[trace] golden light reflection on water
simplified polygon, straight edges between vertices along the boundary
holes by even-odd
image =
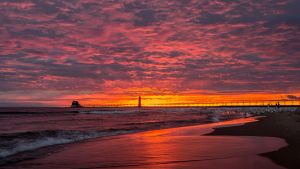
[[[155,131],[153,132],[145,133],[140,136],[143,138],[141,138],[144,144],[143,145],[143,153],[146,158],[145,157],[145,162],[150,164],[163,162],[164,161],[173,161],[178,158],[174,152],[177,152],[178,146],[172,144],[171,140],[169,140],[173,138],[161,136],[167,133],[166,131]]]

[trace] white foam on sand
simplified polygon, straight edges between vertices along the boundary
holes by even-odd
[[[66,132],[62,131],[59,135],[59,136],[54,137],[48,136],[42,136],[38,138],[32,139],[24,139],[20,141],[15,145],[9,146],[9,148],[5,147],[4,148],[0,148],[0,159],[3,158],[17,154],[22,152],[35,150],[39,148],[55,145],[70,143],[84,140],[94,138],[102,137],[107,136],[111,136],[120,134],[124,134],[124,130],[123,132],[119,131],[109,132],[95,132],[79,133],[78,131],[70,132]]]
[[[0,149],[0,157],[2,158],[10,156],[18,153],[21,152],[33,150],[47,146],[55,145],[59,144],[63,144],[68,143],[76,141],[75,140],[63,138],[44,138],[39,140],[27,143],[19,143],[15,148],[9,149]]]

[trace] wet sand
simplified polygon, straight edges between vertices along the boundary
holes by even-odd
[[[277,150],[287,145],[283,139],[271,137],[239,136],[202,136],[214,130],[212,128],[236,125],[240,125],[244,123],[256,121],[256,118],[246,118],[211,124],[165,129],[112,137],[103,139],[97,139],[66,145],[63,150],[49,155],[45,157],[21,162],[4,168],[42,168],[46,169],[55,168],[83,168],[87,169],[106,168],[150,168],[157,169],[170,168],[175,169],[180,168],[199,169],[197,168],[214,169],[220,168],[243,169],[251,169],[255,168],[266,169],[279,169],[283,168],[265,157],[256,155]]]
[[[296,112],[284,112],[272,113],[266,114],[267,117],[261,119],[257,122],[253,123],[249,123],[245,125],[237,127],[219,128],[213,132],[206,135],[219,136],[223,136],[227,135],[232,136],[266,136],[282,138],[286,140],[289,145],[280,149],[280,150],[267,153],[262,153],[261,155],[270,159],[274,162],[278,164],[287,168],[294,169],[300,169],[300,109]]]

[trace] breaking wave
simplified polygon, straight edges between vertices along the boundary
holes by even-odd
[[[62,144],[70,143],[98,137],[110,136],[129,133],[135,130],[115,130],[111,129],[106,131],[92,131],[88,132],[84,131],[73,131],[55,130],[51,130],[32,132],[28,132],[8,134],[4,134],[0,135],[0,141],[1,139],[0,148],[0,159],[22,152],[29,151],[48,146]]]

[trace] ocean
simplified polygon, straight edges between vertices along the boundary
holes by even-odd
[[[61,145],[69,143],[73,143],[89,139],[133,133],[150,130],[183,126],[202,124],[252,116],[266,112],[278,111],[278,108],[261,108],[257,107],[231,108],[209,108],[192,107],[188,108],[101,108],[12,108],[0,108],[0,165],[6,163],[8,160],[17,157],[19,161],[21,157],[25,159],[28,152],[34,152],[39,149],[46,147],[52,147],[56,145]],[[283,109],[294,109],[292,108],[280,108]]]

